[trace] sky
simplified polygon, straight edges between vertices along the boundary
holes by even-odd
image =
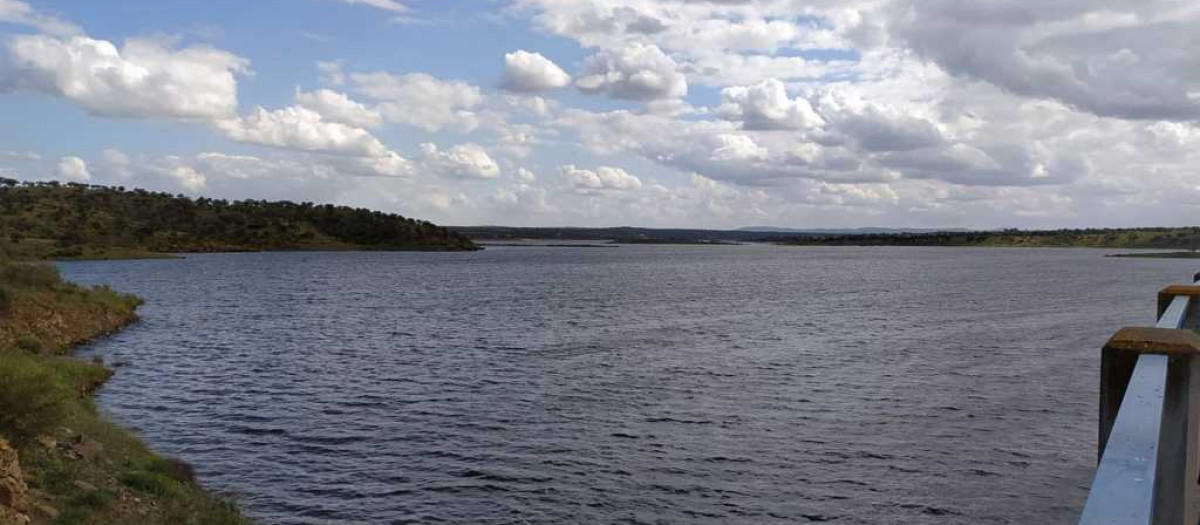
[[[1152,0],[226,0],[186,1],[0,0],[0,177],[140,187],[194,196],[306,201],[368,207],[451,225],[831,228],[836,227],[1031,228],[1196,225],[1200,194],[1200,2]]]

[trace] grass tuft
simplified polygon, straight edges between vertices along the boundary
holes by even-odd
[[[51,433],[63,419],[75,396],[62,377],[54,372],[34,357],[17,353],[0,353],[0,433],[18,444],[25,444],[39,435]]]

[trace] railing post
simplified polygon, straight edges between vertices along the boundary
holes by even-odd
[[[1197,309],[1190,307],[1200,293],[1200,286],[1177,286],[1162,290],[1159,296],[1159,324],[1154,328],[1127,327],[1121,330],[1108,341],[1102,353],[1099,436],[1100,456],[1102,460],[1132,376],[1142,355],[1163,355],[1166,359],[1166,380],[1162,387],[1162,410],[1156,451],[1150,524],[1159,525],[1197,525],[1200,518],[1200,397],[1200,335],[1186,328],[1196,327]]]
[[[1102,349],[1100,400],[1099,435],[1097,454],[1097,463],[1101,460],[1105,450],[1132,375],[1140,354],[1137,352],[1111,348],[1107,345]]]
[[[1197,414],[1192,402],[1194,388],[1192,384],[1197,360],[1195,354],[1169,356],[1164,403],[1163,420],[1159,442],[1157,464],[1158,476],[1155,481],[1155,499],[1154,524],[1197,525],[1196,514],[1192,509],[1196,500],[1197,451],[1195,447]]]

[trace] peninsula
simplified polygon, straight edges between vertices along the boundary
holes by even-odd
[[[55,182],[21,182],[0,177],[0,231],[18,256],[41,259],[108,259],[161,257],[176,253],[258,251],[377,250],[463,251],[480,248],[465,236],[434,224],[382,212],[336,205],[253,200],[231,201],[201,197],[193,198],[138,189]]]

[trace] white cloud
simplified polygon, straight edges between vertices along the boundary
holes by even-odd
[[[4,151],[0,151],[0,157],[25,161],[37,161],[42,159],[42,156],[38,153],[34,151],[19,151],[8,150]]]
[[[716,86],[749,85],[772,79],[783,79],[792,82],[820,82],[831,76],[843,76],[856,74],[858,64],[850,60],[811,60],[797,56],[784,56],[760,54],[745,54],[729,52],[707,55],[693,59],[681,66],[688,77],[698,83]]]
[[[639,178],[628,173],[621,168],[601,166],[594,170],[581,169],[573,165],[560,166],[560,175],[562,179],[568,186],[576,191],[586,193],[601,191],[619,191],[634,190],[642,187],[642,182]]]
[[[378,139],[363,129],[324,120],[319,113],[304,107],[294,106],[272,111],[257,107],[247,115],[213,122],[215,128],[232,140],[280,148],[370,157],[387,155],[388,150]]]
[[[73,24],[62,20],[56,17],[37,12],[28,3],[16,0],[0,0],[0,23],[10,23],[28,26],[35,28],[41,32],[61,37],[78,35],[82,33],[81,29]]]
[[[557,110],[560,105],[558,102],[538,96],[528,95],[515,95],[509,94],[500,99],[506,107],[502,108],[510,111],[514,110],[520,112],[529,114],[539,118],[545,118],[550,116]]]
[[[444,81],[423,73],[413,73],[398,75],[382,72],[350,75],[359,92],[379,102],[378,109],[387,121],[409,125],[431,132],[438,131],[446,127],[453,127],[468,131],[478,126],[480,117],[472,110],[484,101],[484,97],[478,87],[459,81]]]
[[[1194,120],[1200,117],[1200,98],[1194,95],[1200,82],[1200,57],[1184,50],[1200,49],[1200,32],[1193,30],[1200,22],[1200,10],[1177,2],[1128,3],[1124,2],[1081,2],[1059,3],[1015,2],[1001,3],[931,0],[894,3],[891,33],[897,42],[932,60],[951,74],[982,80],[1022,96],[1054,99],[1097,115],[1134,119]]]
[[[523,50],[519,50],[505,55],[505,72],[500,84],[506,90],[517,92],[532,92],[543,91],[567,86],[570,82],[570,76],[557,65],[539,53],[534,53]]]
[[[444,151],[438,149],[436,145],[429,143],[420,144],[423,156],[420,163],[420,168],[440,177],[467,179],[492,179],[498,177],[500,170],[498,165],[480,145],[470,143],[458,145]]]
[[[321,82],[329,85],[340,86],[346,83],[347,78],[342,68],[342,64],[337,61],[317,61],[317,67]]]
[[[99,162],[101,170],[105,172],[110,173],[117,178],[122,179],[126,179],[132,176],[131,161],[130,157],[122,151],[110,148],[103,151]]]
[[[602,93],[615,98],[640,101],[679,98],[687,95],[687,82],[685,76],[678,71],[678,64],[654,45],[644,44],[632,44],[619,50],[599,52],[586,60],[583,75],[575,81],[578,88],[586,93]]]
[[[712,153],[713,159],[719,161],[738,161],[767,159],[769,151],[756,143],[751,137],[745,135],[723,134],[716,137],[720,145]]]
[[[207,180],[206,176],[190,166],[182,165],[169,170],[168,173],[172,178],[176,179],[181,186],[190,191],[195,192],[203,190],[207,184]]]
[[[409,10],[406,6],[394,0],[335,0],[344,3],[354,5],[360,5],[367,6],[395,13],[404,13]]]
[[[60,178],[76,182],[86,182],[90,181],[92,177],[85,161],[79,157],[73,156],[66,156],[59,160],[56,172],[56,175]]]
[[[717,111],[722,118],[742,122],[744,130],[796,130],[820,127],[824,125],[824,121],[814,110],[808,100],[798,97],[794,99],[789,97],[783,83],[775,79],[769,79],[755,85],[732,87],[722,90],[721,94],[723,102]]]
[[[247,72],[248,61],[228,52],[206,47],[192,47],[175,50],[153,40],[130,40],[119,50],[110,42],[79,36],[61,39],[44,35],[19,35],[8,42],[6,55],[0,63],[0,91],[13,89],[38,92],[67,99],[98,115],[131,118],[211,119],[232,115],[237,109],[237,74]]]
[[[258,157],[245,155],[231,155],[219,152],[205,152],[196,156],[195,161],[196,169],[206,173],[218,173],[223,177],[246,180],[247,179],[258,179],[271,177],[276,167]]]
[[[320,89],[312,92],[304,92],[297,90],[296,100],[299,105],[316,112],[321,115],[324,120],[360,128],[374,128],[380,126],[383,120],[382,116],[377,110],[370,108],[363,104],[352,100],[344,94],[325,89]]]
[[[554,213],[561,213],[561,209],[550,202],[549,194],[546,189],[534,186],[530,183],[518,183],[511,186],[498,188],[492,196],[490,200],[492,204],[500,213],[513,216],[518,220],[527,220],[530,215],[539,216]]]
[[[720,86],[752,84],[768,78],[792,79],[816,79],[831,72],[844,71],[849,64],[844,58],[810,59],[780,52],[785,50],[848,49],[855,43],[874,45],[881,37],[872,16],[886,1],[837,1],[817,0],[805,2],[774,1],[614,0],[580,0],[569,2],[554,0],[518,0],[518,5],[534,13],[534,21],[548,32],[575,40],[585,47],[612,50],[635,44],[657,46],[679,62],[690,80]]]

